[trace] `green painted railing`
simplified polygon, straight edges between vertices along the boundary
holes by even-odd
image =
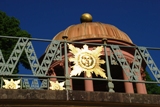
[[[18,40],[7,61],[4,60],[3,54],[1,50],[0,51],[0,76],[1,84],[0,88],[4,88],[5,83],[4,79],[10,81],[11,79],[15,80],[13,81],[20,80],[19,84],[21,89],[50,89],[50,78],[59,78],[59,83],[61,79],[66,81],[65,82],[65,86],[66,90],[71,90],[71,86],[70,79],[81,79],[99,81],[108,81],[109,92],[114,92],[114,86],[113,81],[126,82],[152,83],[160,83],[160,72],[153,59],[148,51],[148,49],[160,50],[160,48],[141,47],[137,46],[129,46],[113,45],[109,44],[105,41],[105,39],[103,44],[94,43],[74,42],[67,41],[67,39],[64,35],[64,40],[62,41],[49,40],[45,39],[28,38],[18,37],[4,36],[0,36],[0,38],[18,39]],[[76,46],[81,46],[85,44],[89,46],[90,47],[103,46],[104,50],[106,69],[105,71],[107,75],[108,79],[100,78],[86,78],[77,76],[75,77],[70,77],[70,75],[68,69],[68,60],[69,62],[68,54],[69,50],[67,44],[79,44]],[[20,74],[13,74],[13,72],[23,52],[25,52],[26,55],[31,68],[32,74]],[[47,75],[49,69],[51,65],[54,61],[64,61],[64,68],[65,66],[64,76],[51,76]],[[39,60],[32,44],[32,41],[35,41],[50,42],[50,44],[47,48],[43,58],[43,60],[39,61]],[[139,79],[138,79],[141,74],[140,69],[142,65],[142,63],[145,63],[148,67],[150,71],[153,75],[156,81],[155,82],[151,81],[139,81]],[[128,80],[118,79],[112,77],[111,74],[110,65],[116,65],[114,64],[121,66]],[[122,48],[132,48],[133,52],[132,53],[134,52],[133,56],[134,56],[132,64],[129,64],[122,51]],[[110,53],[107,52],[106,48],[110,48]]]

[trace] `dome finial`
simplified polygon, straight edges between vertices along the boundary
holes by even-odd
[[[86,22],[92,22],[92,17],[89,13],[86,13],[82,14],[82,15],[80,19],[81,23]]]

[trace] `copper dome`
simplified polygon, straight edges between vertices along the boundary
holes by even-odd
[[[71,41],[80,40],[89,39],[98,38],[96,39],[100,38],[104,38],[120,40],[131,43],[133,43],[130,38],[129,38],[127,34],[120,30],[116,27],[112,25],[108,24],[106,24],[98,22],[82,22],[84,23],[69,26],[69,27],[62,31],[57,34],[53,39],[54,40],[62,40],[62,36],[68,36],[68,40]]]

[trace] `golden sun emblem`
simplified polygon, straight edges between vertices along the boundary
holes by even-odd
[[[105,63],[105,61],[100,59],[100,57],[98,56],[102,55],[101,52],[103,48],[102,46],[98,46],[95,50],[89,50],[87,45],[83,45],[83,48],[81,49],[75,47],[71,44],[68,44],[70,51],[74,56],[75,57],[71,57],[70,56],[69,61],[74,63],[74,66],[72,66],[72,70],[73,69],[70,74],[70,76],[74,76],[79,75],[82,73],[80,72],[85,72],[87,77],[91,77],[91,74],[94,72],[96,76],[100,75],[102,77],[107,79],[106,74],[104,72],[105,70],[100,67],[100,65]]]
[[[12,78],[10,81],[5,79],[2,80],[5,82],[5,85],[3,85],[3,88],[8,89],[17,89],[21,87],[17,84],[20,84],[20,80],[15,81],[14,82]]]
[[[63,90],[66,89],[62,86],[64,86],[64,82],[59,83],[57,80],[56,82],[50,81],[51,86],[49,88],[52,90]]]

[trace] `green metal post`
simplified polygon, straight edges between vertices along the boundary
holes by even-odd
[[[1,77],[1,87],[0,88],[4,87],[3,86],[3,77]]]
[[[21,76],[20,79],[20,89],[23,89],[22,78]]]
[[[50,87],[50,81],[49,83],[50,79],[48,77],[47,79],[47,88],[49,91]]]
[[[112,89],[114,88],[114,84],[112,82],[112,78],[110,72],[110,67],[108,59],[108,55],[106,49],[107,49],[106,44],[107,46],[107,39],[104,39],[102,40],[104,44],[104,49],[106,62],[106,66],[108,78],[108,84],[109,92],[116,92]]]
[[[64,39],[64,45],[65,59],[65,71],[66,83],[65,81],[66,86],[66,90],[71,90],[70,76],[68,70],[68,59],[67,46],[67,42],[66,42],[68,37],[66,36],[61,37]]]

